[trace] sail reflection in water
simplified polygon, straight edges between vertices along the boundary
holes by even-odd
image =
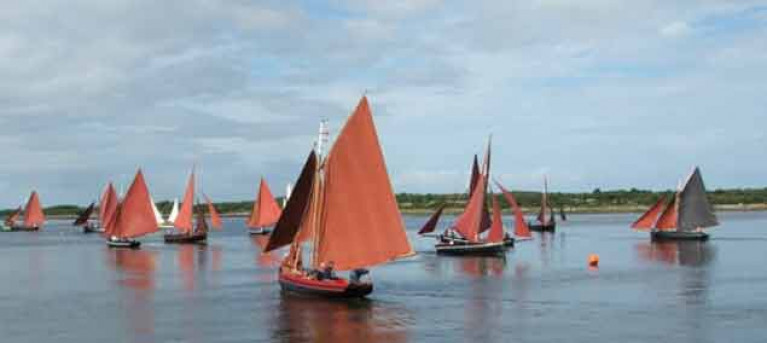
[[[407,328],[413,326],[415,320],[410,312],[404,307],[363,299],[355,301],[337,301],[312,298],[284,296],[280,297],[279,312],[271,339],[272,341],[299,342],[303,341],[320,342],[409,342]]]
[[[155,329],[154,324],[155,320],[154,311],[154,298],[156,263],[156,253],[152,251],[128,249],[105,249],[109,266],[118,272],[117,281],[120,289],[128,292],[130,296],[126,298],[125,302],[122,306],[127,312],[129,327],[125,335],[133,338],[133,341],[150,342],[154,341]]]

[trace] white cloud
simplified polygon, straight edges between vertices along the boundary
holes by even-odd
[[[671,23],[660,28],[659,33],[666,37],[672,38],[676,38],[683,37],[689,35],[692,31],[691,27],[685,22],[681,21],[676,21]]]

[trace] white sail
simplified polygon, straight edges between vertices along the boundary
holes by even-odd
[[[159,225],[165,222],[164,221],[164,220],[156,205],[155,201],[150,197],[150,199],[155,217],[158,224]]]
[[[174,198],[173,206],[168,218],[168,222],[172,222],[171,223],[175,222],[179,212],[179,205],[177,197],[175,200]]]
[[[285,208],[287,204],[287,202],[291,195],[292,191],[292,185],[289,181],[286,186],[286,191],[285,195],[283,199],[283,208]]]

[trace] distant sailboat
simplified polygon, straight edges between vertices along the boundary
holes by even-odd
[[[5,231],[37,231],[42,227],[45,222],[45,216],[43,212],[39,197],[36,191],[32,191],[23,212],[24,219],[21,224],[15,223],[19,216],[19,212],[14,215],[6,218],[6,224],[9,228]]]
[[[267,234],[272,231],[267,228],[276,224],[280,216],[282,211],[273,196],[264,178],[261,178],[260,182],[258,195],[253,205],[253,208],[249,217],[246,223],[249,229],[249,234]]]
[[[532,239],[532,236],[530,230],[526,221],[525,222],[524,214],[515,199],[512,193],[503,187],[500,183],[496,181],[496,186],[500,189],[511,208],[515,219],[514,232],[514,236],[515,240],[519,241],[524,240],[528,240]]]
[[[193,224],[195,215],[194,211],[195,189],[195,172],[193,170],[189,178],[182,203],[179,211],[174,221],[174,227],[177,232],[167,233],[163,236],[166,243],[198,243],[206,241],[207,237],[207,224],[205,223],[204,212],[202,212],[202,223],[198,212],[197,219],[197,225]]]
[[[651,231],[651,240],[707,240],[709,235],[702,231],[705,228],[717,226],[719,222],[707,197],[702,177],[699,168],[695,167],[683,186],[675,194],[669,203],[664,208],[665,196],[660,199],[631,225],[632,229],[643,231]]]
[[[141,236],[156,232],[159,230],[152,206],[149,191],[144,178],[143,173],[139,169],[122,202],[118,204],[112,216],[108,221],[106,225],[104,234],[107,238],[107,245],[111,247],[139,248],[140,242],[133,239]]]
[[[472,166],[472,177],[470,182],[469,199],[463,212],[443,234],[437,236],[436,252],[440,254],[461,255],[503,255],[506,249],[505,234],[501,234],[501,240],[496,240],[495,231],[488,233],[486,238],[481,238],[480,234],[487,230],[497,229],[503,231],[502,223],[494,225],[487,212],[487,196],[490,162],[490,141],[487,148],[481,170],[479,169],[476,157]],[[439,208],[419,232],[423,234],[433,231],[443,208]]]
[[[279,271],[279,282],[284,291],[327,297],[362,297],[373,291],[372,281],[361,277],[369,272],[365,268],[385,263],[414,254],[406,235],[403,221],[389,179],[367,99],[363,97],[341,131],[327,157],[323,160],[321,152],[323,139],[318,142],[317,150],[310,153],[295,185],[295,189],[279,219],[266,247],[265,253],[290,244],[290,250]],[[303,239],[311,240],[312,257],[308,270],[303,267],[301,248]],[[351,271],[349,279],[337,276],[334,271]]]
[[[548,185],[547,180],[544,176],[544,188],[541,194],[541,207],[538,215],[535,222],[528,223],[529,229],[533,231],[550,232],[554,232],[556,228],[556,222],[554,212],[548,198]]]
[[[76,227],[81,225],[84,233],[90,232],[94,232],[98,230],[98,226],[95,222],[90,222],[90,218],[95,211],[96,204],[93,201],[86,209],[81,212],[75,220],[72,225]]]
[[[2,231],[11,231],[14,224],[18,219],[20,216],[22,212],[22,207],[20,206],[15,210],[9,212],[4,221],[4,225],[2,227]]]

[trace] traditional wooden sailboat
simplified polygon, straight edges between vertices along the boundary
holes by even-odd
[[[164,239],[165,243],[198,243],[205,242],[207,238],[207,226],[204,219],[204,214],[203,212],[202,223],[198,220],[198,224],[194,226],[193,219],[194,215],[195,183],[195,173],[193,170],[188,181],[183,200],[174,225],[176,232],[164,234]]]
[[[80,226],[83,228],[83,232],[88,232],[88,230],[92,230],[97,229],[97,224],[93,222],[90,222],[90,217],[95,211],[96,204],[93,201],[86,209],[81,212],[75,220],[72,225],[76,227]]]
[[[43,225],[45,221],[45,217],[39,197],[36,191],[32,191],[28,201],[23,211],[24,219],[21,224],[17,224],[15,221],[18,217],[18,215],[6,220],[10,227],[10,231],[38,231]],[[12,218],[12,221],[7,220]]]
[[[536,218],[535,222],[528,223],[529,229],[533,231],[548,232],[554,232],[556,228],[556,222],[554,212],[552,207],[548,199],[547,180],[548,179],[544,178],[544,188],[542,194],[541,203],[541,207],[538,215]]]
[[[111,247],[122,248],[139,248],[140,242],[133,239],[141,236],[156,232],[159,230],[155,216],[152,208],[150,195],[142,171],[139,169],[122,202],[118,204],[112,215],[107,221],[104,234],[107,238],[107,245]]]
[[[517,241],[528,240],[533,239],[528,225],[525,220],[524,215],[521,209],[515,199],[512,193],[505,188],[500,183],[496,181],[496,186],[500,189],[504,196],[507,202],[511,208],[515,219],[514,230],[514,239]]]
[[[266,247],[265,253],[290,244],[290,252],[279,269],[279,282],[283,291],[328,297],[362,297],[373,291],[373,282],[361,277],[369,272],[363,269],[415,254],[405,235],[404,226],[388,176],[367,99],[364,95],[344,127],[324,161],[321,154],[324,138],[318,142],[316,155],[313,150],[308,157],[285,209],[279,219]],[[303,267],[301,248],[303,240],[311,240],[312,258],[308,269]],[[336,275],[334,271],[351,271],[349,279]]]
[[[717,226],[719,223],[707,198],[704,183],[699,168],[695,167],[683,186],[676,193],[669,203],[664,208],[665,196],[660,199],[631,225],[632,229],[643,231],[651,231],[651,240],[707,240],[710,236],[701,230],[710,227]]]
[[[264,178],[261,178],[260,182],[258,195],[253,205],[252,211],[246,223],[249,229],[249,234],[268,234],[272,231],[268,228],[276,224],[281,214],[281,210],[277,202],[273,196]]]

